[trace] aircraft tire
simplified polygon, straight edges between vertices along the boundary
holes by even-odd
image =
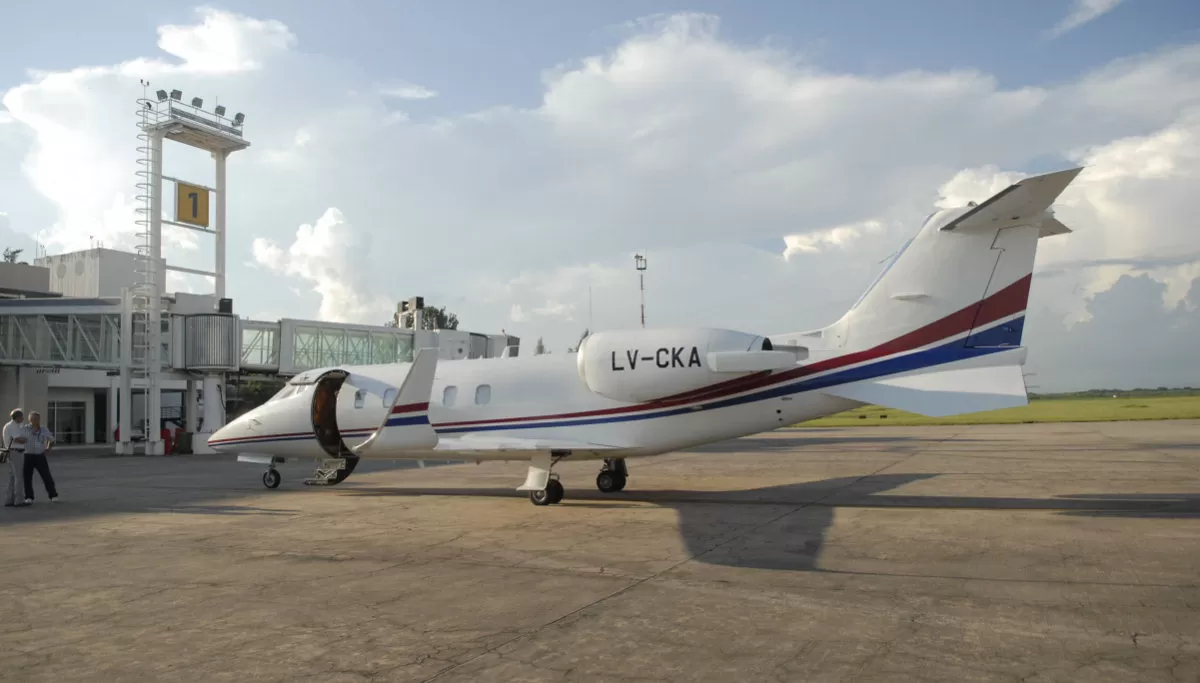
[[[597,488],[604,493],[620,492],[625,486],[626,482],[626,477],[615,471],[611,470],[603,470],[597,475],[596,482]]]
[[[565,490],[560,481],[556,479],[551,479],[547,485],[547,491],[550,496],[550,504],[557,504],[561,502],[565,495]]]
[[[269,489],[275,489],[281,484],[281,476],[277,470],[272,469],[264,472],[262,477],[263,485]]]

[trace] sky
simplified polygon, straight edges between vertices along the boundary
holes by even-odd
[[[934,207],[984,198],[1023,176],[1080,165],[1087,167],[1056,205],[1057,216],[1076,232],[1040,242],[1025,338],[1033,390],[1200,384],[1200,231],[1190,197],[1200,185],[1200,4],[1186,0],[1104,0],[759,2],[401,2],[249,1],[207,5],[129,0],[116,6],[49,0],[7,7],[0,51],[0,237],[7,246],[63,252],[100,244],[131,250],[135,242],[136,104],[140,79],[246,113],[248,148],[229,159],[228,291],[240,316],[266,320],[290,317],[382,324],[400,300],[417,294],[458,314],[463,330],[517,334],[530,348],[540,336],[552,352],[563,353],[585,330],[637,327],[639,295],[633,253],[646,253],[646,317],[649,326],[716,326],[766,335],[820,327],[837,319]],[[207,236],[167,228],[164,238],[168,262],[209,271],[213,250]],[[178,145],[164,152],[167,174],[211,184],[211,161]],[[207,293],[210,281],[172,274],[171,289]]]

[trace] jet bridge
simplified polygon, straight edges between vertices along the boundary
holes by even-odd
[[[122,306],[120,300],[68,298],[38,298],[34,299],[10,299],[0,302],[0,363],[7,365],[112,370],[118,369],[120,364],[121,320]]]
[[[267,374],[293,375],[308,369],[340,365],[386,364],[412,361],[415,334],[429,335],[428,343],[434,343],[437,337],[434,333],[388,327],[333,323],[293,319],[284,319],[278,322],[242,320],[240,327],[241,349],[240,366],[243,371]]]

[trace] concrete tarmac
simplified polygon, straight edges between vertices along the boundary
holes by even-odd
[[[33,508],[0,510],[0,680],[41,681],[956,681],[1200,681],[1200,421],[782,431],[631,463],[628,490],[611,496],[596,492],[594,462],[557,467],[568,492],[562,505],[537,508],[516,491],[525,470],[518,462],[408,469],[388,463],[367,465],[338,487],[304,487],[311,463],[284,465],[281,489],[263,489],[258,468],[224,458],[51,456],[64,501],[48,504],[39,481]]]

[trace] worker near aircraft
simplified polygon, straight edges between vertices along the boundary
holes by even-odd
[[[29,504],[33,501],[27,500],[24,484],[24,469],[25,461],[24,452],[28,435],[28,426],[25,422],[23,411],[18,408],[13,410],[10,414],[10,421],[4,425],[1,437],[4,450],[0,458],[7,462],[7,476],[5,500],[4,506],[23,506]]]
[[[40,476],[50,501],[57,501],[58,494],[54,480],[50,470],[46,455],[52,448],[54,441],[54,437],[51,431],[40,424],[40,413],[34,411],[29,414],[29,425],[26,431],[26,438],[23,471],[23,481],[26,503],[32,503],[34,499],[33,476],[35,469]]]

